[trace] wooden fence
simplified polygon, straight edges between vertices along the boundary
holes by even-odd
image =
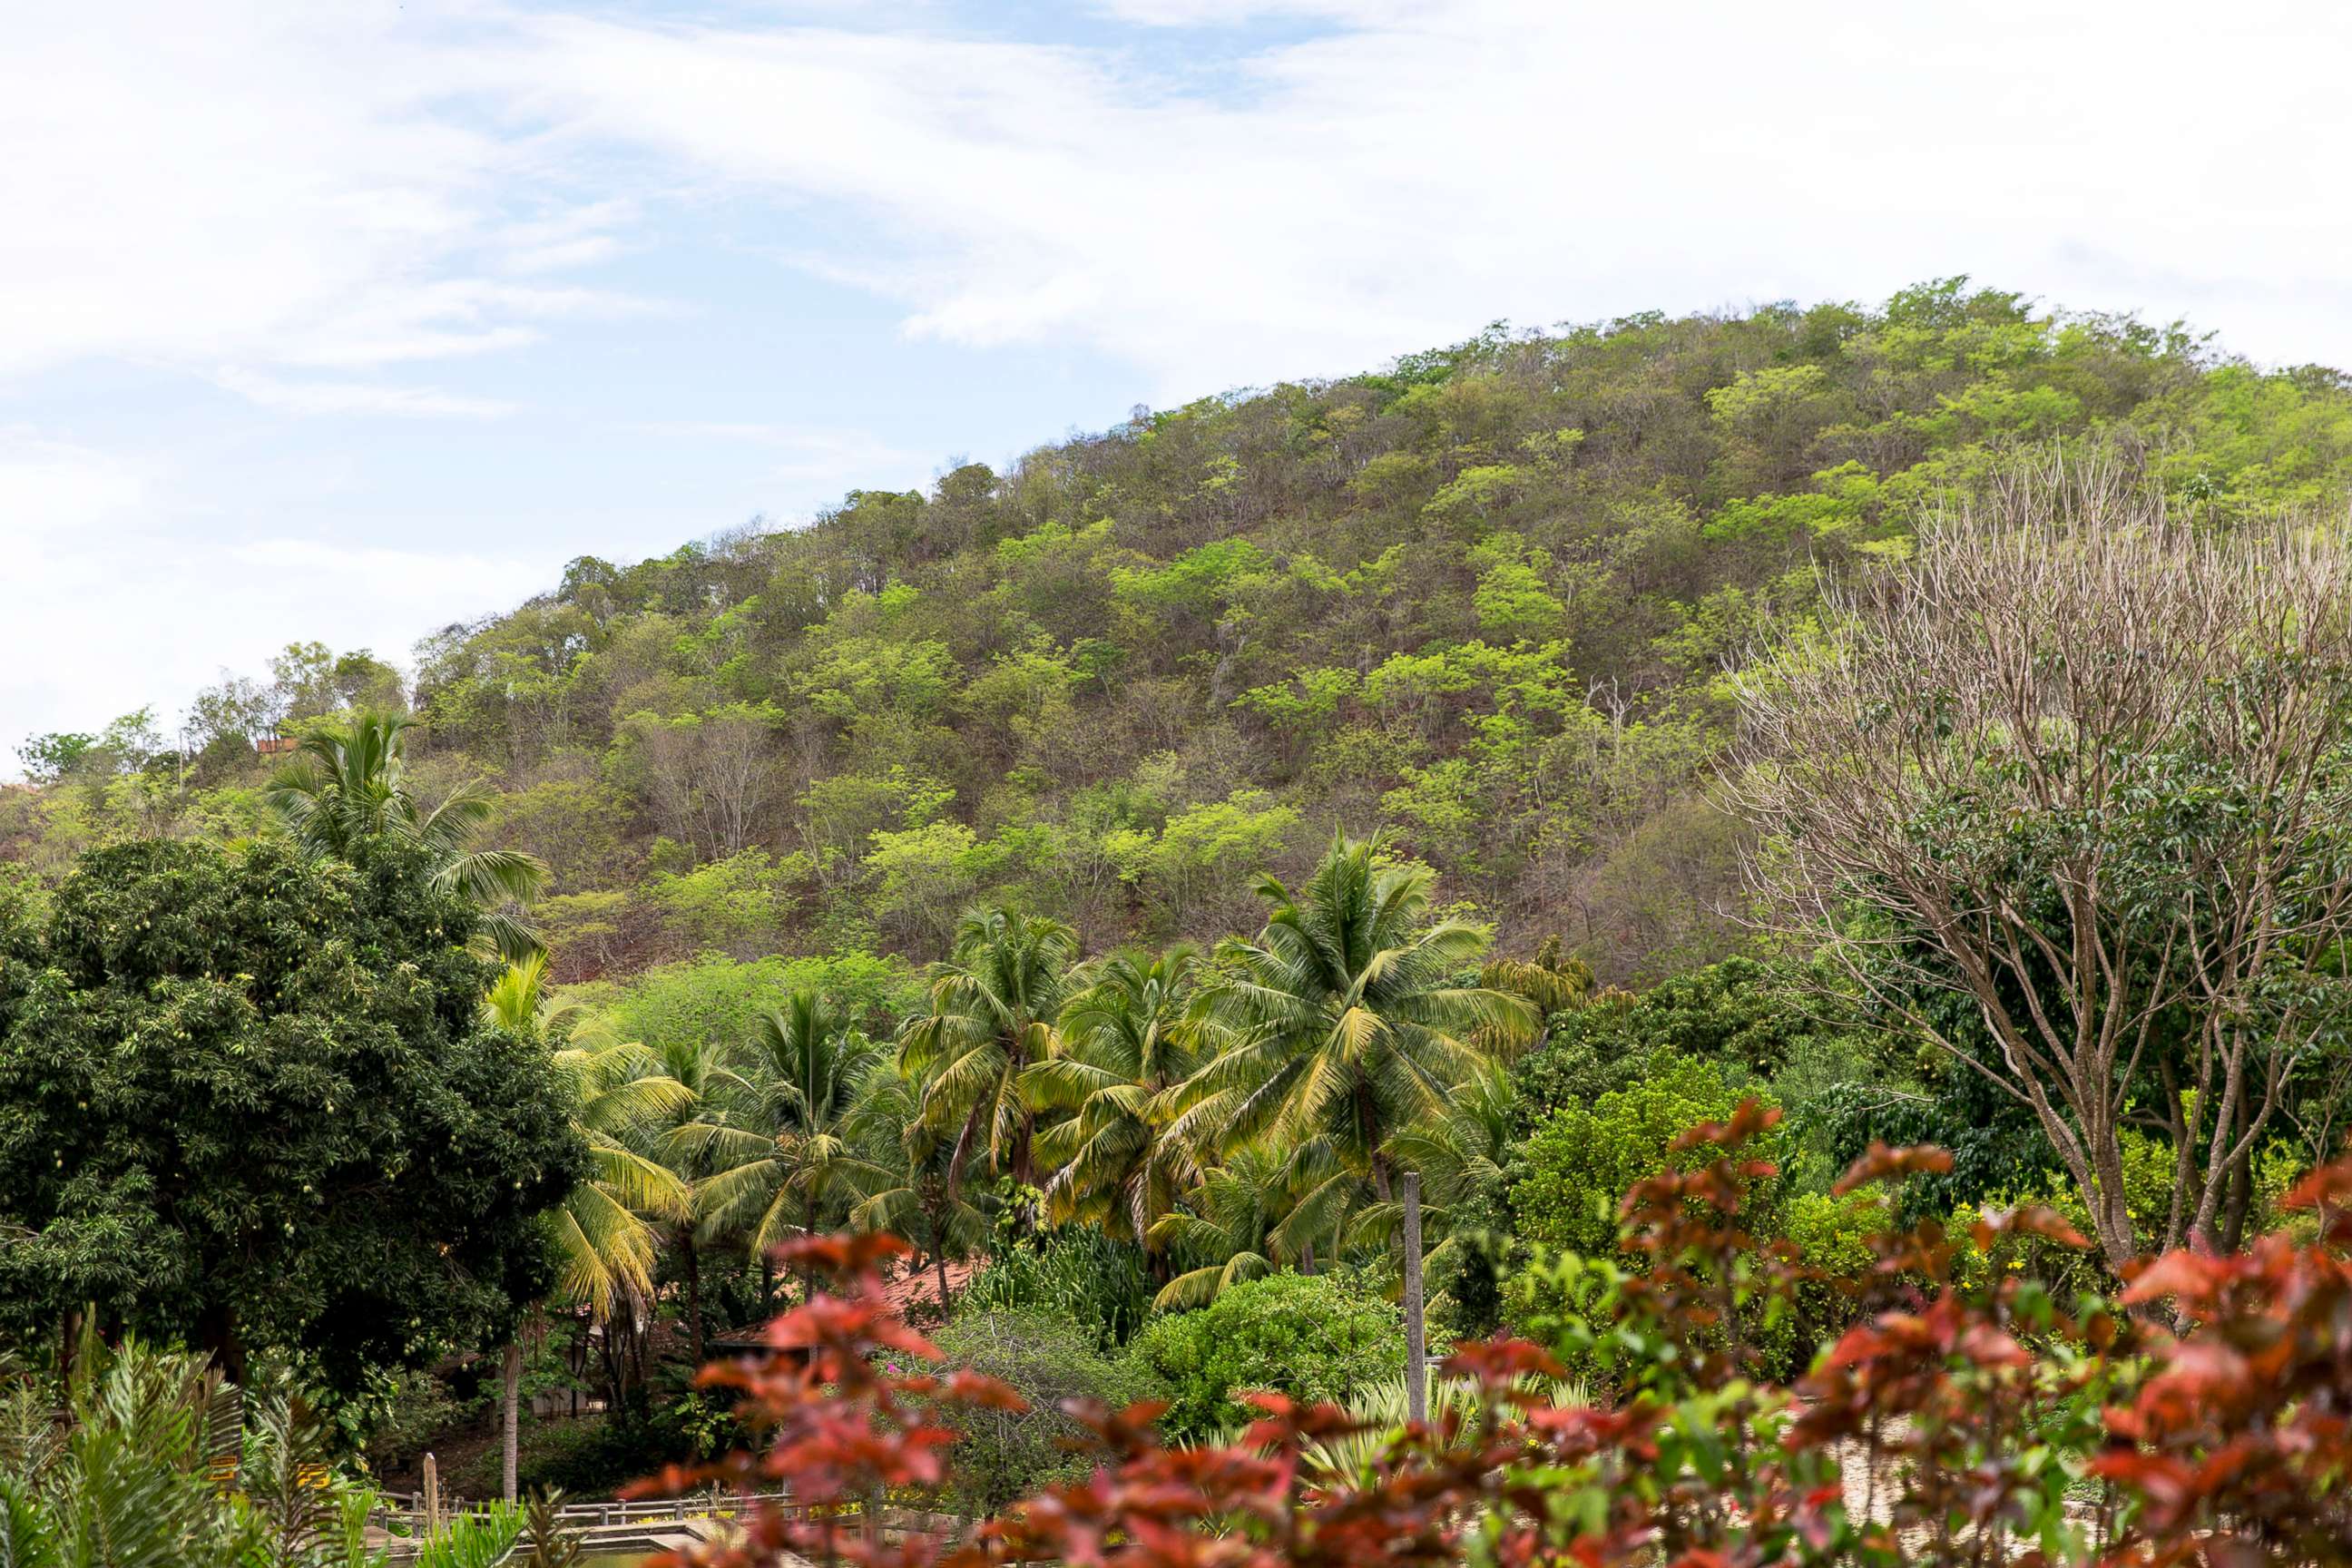
[[[748,1499],[731,1492],[711,1491],[676,1499],[568,1503],[558,1506],[556,1520],[565,1529],[581,1531],[708,1517],[731,1517],[749,1503],[768,1502],[785,1504],[790,1500],[782,1491],[757,1494]],[[400,1536],[421,1536],[427,1525],[425,1499],[423,1493],[385,1494],[383,1504],[370,1513],[369,1523]],[[443,1500],[439,1523],[444,1528],[463,1515],[486,1516],[496,1504],[454,1497]]]

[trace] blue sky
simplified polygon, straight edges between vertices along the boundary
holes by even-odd
[[[426,630],[516,603],[583,552],[633,560],[760,516],[795,522],[853,487],[914,487],[960,458],[1003,465],[1037,443],[1231,386],[1363,368],[1507,317],[1523,324],[1826,297],[1871,299],[1954,271],[2071,305],[2190,319],[2260,361],[2352,363],[2352,220],[2336,197],[2352,116],[2336,81],[2352,30],[2338,7],[1992,5],[1590,5],[1559,0],[1143,0],[666,5],[89,0],[12,16],[0,76],[0,744],[153,703],[168,722],[196,687],[301,637],[399,657]]]

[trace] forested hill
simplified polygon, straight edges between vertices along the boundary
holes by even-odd
[[[1295,874],[1333,834],[1384,828],[1521,951],[1557,932],[1610,979],[1635,981],[1729,951],[1736,841],[1702,788],[1728,719],[1719,672],[1772,620],[1807,615],[1819,574],[1903,549],[1907,518],[2016,445],[2106,434],[2187,503],[2224,512],[2336,498],[2352,469],[2352,395],[2332,370],[2259,373],[2178,330],[2062,313],[1950,282],[1904,292],[1880,309],[1769,307],[1741,318],[1643,316],[1553,334],[1489,334],[1364,375],[1213,398],[1033,452],[1006,473],[965,465],[923,493],[858,492],[803,530],[741,532],[626,568],[583,557],[554,591],[509,614],[428,639],[405,697],[431,725],[414,768],[427,795],[479,774],[501,790],[497,832],[553,868],[541,915],[565,976],[618,973],[691,952],[939,953],[960,910],[982,897],[1069,919],[1096,948],[1127,937],[1205,936],[1255,924],[1257,873]],[[47,786],[0,795],[0,843],[47,874],[87,842],[130,832],[245,832],[259,820],[257,737],[392,689],[384,666],[312,647],[289,650],[274,682],[228,683],[195,704],[202,750],[184,787],[134,721],[89,737],[44,737],[32,758]]]

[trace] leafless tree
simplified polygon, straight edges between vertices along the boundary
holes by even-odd
[[[776,778],[768,714],[749,705],[736,704],[677,719],[662,719],[649,713],[633,716],[627,727],[635,744],[642,788],[650,810],[667,833],[693,847],[699,858],[725,858],[749,847]]]
[[[2085,1198],[2105,1258],[2117,1266],[2139,1250],[2124,1191],[2121,1132],[2136,1105],[2171,1140],[2176,1182],[2164,1242],[2213,1237],[2217,1213],[2242,1221],[2252,1154],[2282,1114],[2295,1068],[2342,1047],[2344,943],[2352,937],[2352,765],[2345,755],[2352,698],[2352,556],[2340,526],[2313,518],[2194,528],[2117,461],[2095,456],[2018,468],[1925,529],[1910,561],[1832,597],[1821,634],[1784,644],[1738,678],[1745,723],[1726,793],[1759,834],[1747,868],[1768,924],[1819,940],[1882,1000],[2031,1110]],[[1973,1041],[1926,1000],[1939,990],[1968,998],[1990,1038]]]

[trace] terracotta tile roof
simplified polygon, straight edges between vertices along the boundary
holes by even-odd
[[[900,1277],[887,1281],[885,1293],[894,1310],[903,1317],[938,1319],[941,1314],[937,1268],[927,1260],[910,1268]],[[968,1261],[949,1261],[945,1268],[950,1294],[961,1295],[987,1259],[983,1257]]]

